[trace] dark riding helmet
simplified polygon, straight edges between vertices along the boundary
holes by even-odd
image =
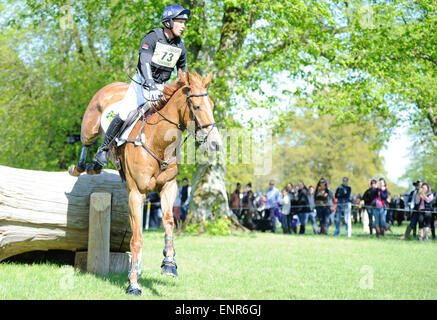
[[[173,27],[173,20],[176,19],[182,19],[188,21],[190,14],[190,10],[186,9],[179,5],[173,5],[166,7],[163,12],[161,21],[167,29],[169,27],[164,23],[168,21],[169,21],[171,30]]]

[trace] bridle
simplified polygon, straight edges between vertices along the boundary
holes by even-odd
[[[185,143],[188,138],[192,133],[189,131],[187,136],[183,142],[176,147],[174,157],[167,160],[162,160],[142,141],[141,136],[143,129],[148,117],[155,113],[159,114],[163,119],[170,123],[174,125],[183,132],[188,127],[181,123],[177,123],[169,119],[161,113],[159,111],[156,107],[154,103],[151,103],[151,107],[154,112],[150,113],[146,116],[143,116],[142,124],[139,132],[139,136],[135,139],[127,139],[127,142],[140,143],[160,164],[160,170],[164,171],[168,166],[170,164],[176,160],[176,151]],[[207,92],[200,94],[190,94],[190,89],[191,88],[187,87],[187,95],[186,104],[182,118],[182,122],[184,118],[188,107],[195,124],[194,136],[196,144],[202,144],[206,142],[208,138],[214,127],[218,127],[215,122],[207,124],[201,125],[194,112],[193,106],[191,100],[192,97],[201,97],[208,96]],[[197,133],[198,131],[208,127],[212,127],[211,128],[208,133],[203,139],[199,139]]]
[[[196,142],[201,144],[206,142],[208,138],[209,134],[210,134],[214,127],[217,127],[216,122],[212,123],[201,125],[194,112],[193,106],[191,100],[192,97],[201,97],[208,96],[207,92],[200,94],[190,94],[190,89],[191,88],[187,87],[187,94],[186,105],[183,114],[182,119],[185,119],[185,115],[188,107],[195,124],[194,137]],[[173,124],[182,131],[186,131],[184,130],[188,128],[182,123],[177,123],[169,119],[159,112],[156,108],[154,104],[152,104],[152,109],[157,113],[164,119],[169,122]],[[198,131],[208,127],[212,127],[211,128],[208,133],[203,139],[199,139],[197,133]],[[191,133],[189,132],[188,136],[185,138],[184,142],[188,137]]]
[[[201,144],[206,142],[208,138],[209,134],[210,134],[214,127],[217,127],[216,122],[203,125],[201,125],[196,116],[194,112],[193,106],[191,101],[191,97],[199,97],[208,96],[208,93],[206,92],[202,94],[190,94],[190,89],[191,88],[187,87],[187,103],[182,118],[184,120],[187,107],[187,105],[189,109],[193,120],[194,120],[195,124],[194,137],[196,142]],[[210,127],[212,127],[211,128],[206,136],[201,140],[198,139],[197,133],[199,130]]]

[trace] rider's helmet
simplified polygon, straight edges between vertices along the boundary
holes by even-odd
[[[172,5],[167,7],[166,7],[163,12],[161,21],[164,25],[166,28],[173,29],[173,19],[183,19],[187,21],[188,21],[190,14],[190,10],[188,9],[184,9],[182,6],[178,5]],[[169,26],[165,24],[168,20]]]

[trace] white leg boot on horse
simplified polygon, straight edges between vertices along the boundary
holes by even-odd
[[[173,204],[176,198],[177,192],[177,186],[176,179],[174,179],[164,184],[160,194],[161,200],[161,206],[163,214],[163,225],[165,232],[165,247],[163,251],[164,258],[161,265],[161,273],[164,274],[175,277],[178,276],[176,262],[175,257],[175,253],[173,237],[174,222],[173,213]]]

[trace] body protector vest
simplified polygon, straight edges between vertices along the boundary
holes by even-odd
[[[171,74],[175,67],[179,68],[186,72],[186,49],[180,37],[176,37],[172,39],[168,39],[164,33],[164,28],[156,28],[148,33],[143,39],[140,46],[139,57],[137,68],[140,74],[145,81],[153,79],[154,82],[160,84],[164,83],[170,79]]]

